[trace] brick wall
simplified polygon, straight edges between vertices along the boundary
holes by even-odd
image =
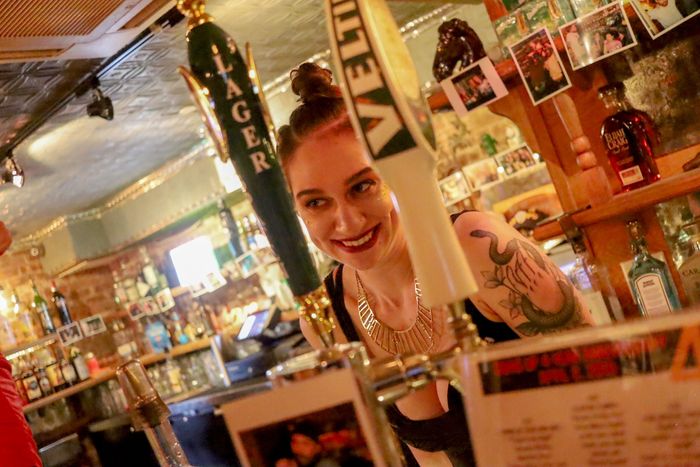
[[[112,297],[113,290],[111,273],[108,267],[101,267],[87,271],[76,273],[60,279],[56,279],[45,273],[39,260],[31,257],[26,251],[25,252],[7,253],[0,258],[0,286],[4,288],[9,296],[9,290],[16,290],[23,303],[28,304],[32,301],[33,294],[30,284],[31,278],[35,281],[40,292],[48,302],[50,298],[50,280],[55,279],[59,290],[65,295],[74,319],[81,319],[93,314],[116,311],[117,309]]]

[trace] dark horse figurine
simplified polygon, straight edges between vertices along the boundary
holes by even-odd
[[[482,43],[475,31],[470,27],[466,21],[455,18],[441,24],[438,30],[439,36],[436,53],[433,64],[433,75],[436,79],[439,82],[449,77],[456,71],[455,68],[459,63],[461,69],[486,56],[486,54]]]

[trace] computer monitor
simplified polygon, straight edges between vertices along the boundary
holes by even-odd
[[[245,320],[237,336],[237,340],[243,340],[259,336],[268,327],[270,319],[270,309],[266,309],[249,315]]]

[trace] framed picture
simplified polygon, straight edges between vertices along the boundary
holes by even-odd
[[[570,80],[558,55],[550,34],[546,28],[542,28],[509,48],[519,73],[525,84],[529,95],[534,105],[538,105],[571,87]]]
[[[156,300],[152,297],[144,297],[138,301],[140,309],[141,308],[145,314],[150,315],[155,315],[161,313],[161,311]]]
[[[69,324],[61,327],[57,329],[58,336],[63,346],[68,346],[84,338],[79,322],[73,322]]]
[[[519,170],[536,165],[537,161],[535,159],[531,150],[528,145],[523,145],[523,146],[495,156],[496,161],[503,170],[503,173],[508,176],[513,174]]]
[[[653,40],[697,15],[700,11],[700,3],[696,0],[629,0]]]
[[[376,432],[371,413],[364,403],[357,383],[350,369],[330,371],[315,377],[292,383],[280,388],[227,403],[221,409],[240,461],[244,467],[255,466],[340,465],[366,465],[387,466],[382,454],[381,443],[385,442]]]
[[[562,26],[559,30],[572,68],[576,70],[623,51],[636,45],[637,41],[621,3],[614,2]]]
[[[506,87],[497,72],[491,60],[486,56],[450,77],[440,83],[456,113],[461,117],[467,114],[468,112],[497,100],[508,94]]]
[[[80,320],[80,324],[83,333],[85,337],[89,337],[106,331],[106,326],[103,319],[101,315],[96,315]]]
[[[172,292],[170,288],[165,288],[157,293],[155,297],[156,304],[161,312],[164,312],[174,307],[175,305],[175,301]]]
[[[256,271],[260,266],[260,262],[258,257],[255,251],[250,251],[236,258],[236,263],[240,271],[243,278],[249,277],[256,272]]]
[[[490,158],[465,166],[462,170],[472,191],[479,189],[484,185],[500,180],[501,178],[496,161]]]
[[[147,313],[143,310],[139,304],[140,303],[133,303],[129,305],[128,310],[129,315],[132,321],[135,321],[140,319],[145,316],[146,316]]]
[[[458,171],[440,180],[439,183],[445,205],[449,206],[458,202],[468,197],[470,192],[468,183],[463,172]]]

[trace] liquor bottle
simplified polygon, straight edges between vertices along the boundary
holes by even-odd
[[[626,191],[647,185],[658,180],[660,175],[654,159],[653,147],[657,139],[652,119],[645,112],[632,108],[625,96],[625,88],[623,83],[618,82],[601,87],[598,91],[598,96],[604,103],[606,108],[616,112],[605,119],[601,127],[601,138],[608,151],[608,158],[613,169],[622,185],[622,191]]]
[[[257,248],[264,248],[270,246],[269,242],[266,236],[263,232],[262,227],[259,220],[255,214],[251,214],[250,216],[253,233],[254,240]]]
[[[90,377],[90,373],[86,362],[80,351],[77,347],[72,347],[70,350],[71,361],[74,367],[78,377],[79,381],[84,381]]]
[[[79,382],[78,376],[76,372],[75,368],[68,358],[67,359],[61,347],[57,348],[57,356],[59,364],[59,368],[64,379],[67,385],[71,386]]]
[[[17,335],[22,342],[32,341],[38,339],[37,333],[34,327],[34,321],[31,314],[29,312],[27,307],[22,304],[15,290],[12,292],[11,299],[15,321],[16,337]]]
[[[123,282],[123,278],[118,270],[112,270],[113,288],[113,294],[114,302],[121,307],[126,307],[129,302]]]
[[[57,360],[53,356],[47,363],[45,368],[47,376],[52,387],[53,391],[57,392],[65,389],[68,385],[61,371],[60,365]]]
[[[638,221],[632,221],[627,224],[632,250],[635,256],[633,263],[628,273],[628,277],[636,303],[642,316],[651,316],[669,313],[680,308],[680,304],[677,292],[666,263],[653,257],[648,251],[642,228]]]
[[[64,326],[69,324],[73,321],[65,298],[63,294],[57,289],[55,281],[52,281],[51,284],[52,301],[54,304],[61,322]]]
[[[46,335],[51,334],[56,332],[56,329],[49,311],[48,305],[45,299],[40,294],[33,280],[31,283],[34,293],[33,303],[32,305],[39,317],[43,330]]]
[[[231,211],[226,206],[222,200],[219,200],[218,204],[219,216],[223,229],[227,231],[229,235],[228,247],[233,258],[237,258],[244,253],[239,234],[238,226],[233,218]]]
[[[581,234],[570,239],[573,251],[576,255],[576,260],[568,275],[573,284],[581,293],[590,310],[595,323],[599,325],[611,323],[613,321],[623,321],[624,317],[619,301],[610,282],[606,269],[597,265],[593,262]]]
[[[245,215],[242,220],[242,224],[244,235],[245,241],[248,247],[249,251],[257,249],[259,247],[256,243],[253,228],[251,224],[250,219]]]
[[[52,386],[45,368],[35,363],[35,373],[43,398],[54,393],[53,386]]]
[[[25,389],[27,396],[28,401],[32,402],[42,397],[42,392],[39,383],[38,379],[29,361],[25,361],[24,367],[24,371],[22,375],[22,383]]]
[[[695,217],[694,221],[682,226],[679,233],[676,247],[679,257],[678,270],[681,277],[681,281],[689,301],[692,305],[700,304],[700,217]]]
[[[0,348],[7,348],[15,346],[17,343],[10,319],[5,315],[3,311],[0,311]],[[7,301],[4,294],[4,290],[0,287],[0,297],[5,304],[5,305],[9,305]],[[11,311],[11,307],[7,306],[6,311]]]
[[[242,221],[236,219],[235,223],[242,252],[245,253],[250,250],[247,239],[244,229]]]
[[[145,247],[140,247],[139,251],[141,258],[142,269],[141,269],[145,283],[149,285],[152,290],[158,291],[159,287],[158,271],[148,253]]]
[[[24,372],[23,364],[23,360],[18,358],[12,362],[12,372],[13,380],[16,386],[17,392],[21,399],[24,405],[29,404],[29,399],[26,390],[22,381],[22,376]]]

